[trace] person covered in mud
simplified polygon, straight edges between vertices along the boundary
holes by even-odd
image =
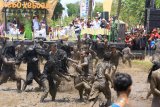
[[[73,51],[71,53],[71,58],[74,60],[80,60],[80,51],[76,45],[73,46]]]
[[[47,43],[43,43],[45,42],[41,39],[36,41],[38,42],[35,44],[35,47],[38,49],[46,50],[45,51],[49,53],[49,45]],[[45,58],[42,57],[44,56],[39,56],[39,58],[37,59],[39,59],[42,64]],[[40,64],[40,63],[39,62],[39,64]]]
[[[121,57],[123,62],[123,55],[120,51],[116,49],[116,45],[111,45],[111,61],[110,61],[112,65],[112,71],[111,69],[112,72],[111,77],[113,78],[117,69],[117,68],[119,64],[120,57]]]
[[[152,105],[151,107],[159,107],[160,103],[160,83],[159,85],[160,81],[160,71],[159,67],[160,69],[160,64],[156,65],[155,67],[151,72],[149,76],[150,76],[149,80],[150,78],[150,84],[151,94],[153,94]]]
[[[148,83],[151,83],[151,79],[152,73],[160,68],[160,54],[156,52],[152,57],[152,60],[151,61],[153,64],[150,70],[149,69],[148,80],[147,78]],[[146,98],[147,100],[149,98],[152,93],[152,91],[150,90],[147,95]]]
[[[93,70],[93,66],[92,65],[93,65],[93,60],[94,58],[95,60],[94,66],[95,65],[96,66],[98,62],[98,58],[97,54],[93,49],[92,51],[91,46],[87,45],[83,45],[81,49],[81,51],[86,51],[87,52],[88,50],[89,54],[88,56],[90,63],[91,64],[92,64],[91,66],[90,66],[91,68],[90,67],[90,71],[91,69],[92,68]]]
[[[90,103],[90,107],[93,107],[97,100],[98,100],[98,95],[99,97],[100,92],[102,92],[107,100],[107,103],[104,105],[107,106],[107,107],[111,105],[111,91],[109,87],[109,81],[110,81],[113,88],[113,84],[111,79],[109,75],[109,71],[111,66],[110,63],[110,53],[106,53],[104,56],[104,58],[102,62],[97,65],[96,70],[96,74],[94,82],[92,86],[91,92],[89,98]]]
[[[64,72],[61,71],[61,66],[63,62],[60,61],[62,61],[67,59],[67,58],[64,51],[60,50],[58,50],[56,45],[54,44],[52,44],[51,47],[51,51],[49,55],[49,59],[46,63],[44,67],[44,68],[41,78],[42,85],[44,89],[44,91],[41,98],[40,102],[44,102],[44,100],[47,96],[49,92],[50,92],[50,93],[52,97],[52,101],[54,101],[56,97],[57,89],[60,83],[62,78],[64,78],[68,81],[70,81],[70,78],[65,75]]]
[[[27,47],[24,43],[24,41],[20,41],[20,44],[16,46],[16,57],[19,57],[26,51]],[[18,69],[20,67],[21,63],[20,63],[16,65],[18,66]]]
[[[122,50],[123,56],[123,60],[124,58],[123,63],[126,63],[127,60],[129,64],[129,67],[132,67],[131,60],[131,59],[133,55],[131,51],[131,50],[127,44],[126,43],[126,47]]]
[[[64,50],[60,49],[58,49],[57,44],[52,44],[51,47],[50,58],[55,60],[58,66],[59,66],[58,69],[59,67],[59,72],[60,72],[65,75],[66,74],[68,74],[68,64],[67,61],[68,61],[67,57],[68,59],[67,54]]]
[[[75,78],[74,82],[75,84],[75,88],[79,91],[80,99],[81,101],[85,100],[83,98],[84,93],[83,95],[84,90],[85,91],[85,95],[88,97],[91,90],[91,87],[93,83],[94,78],[92,70],[89,69],[91,68],[90,65],[92,64],[88,64],[91,62],[89,60],[91,59],[88,58],[89,52],[83,51],[81,53],[81,62],[77,65],[75,65],[76,71],[80,74]]]
[[[129,101],[129,100],[128,98],[130,94],[131,90],[132,83],[132,79],[130,75],[125,73],[116,73],[114,77],[113,83],[114,85],[114,89],[117,93],[117,97],[118,97],[116,101],[115,100],[115,104],[114,102],[110,107],[129,107],[127,106]]]
[[[17,73],[15,67],[16,61],[15,48],[12,42],[8,43],[10,42],[6,43],[4,50],[2,54],[2,66],[1,70],[2,69],[0,77],[0,85],[8,81],[9,77],[10,78],[15,81],[17,82],[17,91],[20,92],[21,92],[21,80],[25,81],[24,80],[24,79],[21,78]]]
[[[40,39],[36,45],[37,48],[40,48],[46,50],[44,51],[49,51],[49,46],[46,42],[45,44],[44,41]]]
[[[152,73],[160,68],[160,62],[158,60],[157,62],[155,58],[152,63],[153,63],[153,64],[149,72],[147,82],[150,83],[151,83],[151,79]],[[147,100],[149,98],[152,93],[152,91],[150,90],[147,95],[146,98]]]
[[[2,59],[2,54],[3,46],[4,45],[0,44],[0,71],[1,73],[2,62],[3,64]]]
[[[1,43],[0,44],[0,73],[1,71],[2,65],[3,63],[2,58],[2,54],[4,50],[5,46],[5,45],[7,42],[7,40],[3,38],[0,38]]]
[[[18,58],[19,62],[23,61],[27,63],[27,72],[26,81],[23,86],[22,90],[23,92],[26,88],[28,84],[29,85],[32,83],[33,79],[38,83],[41,88],[40,78],[41,74],[40,72],[39,63],[38,56],[43,56],[47,59],[48,59],[48,55],[43,49],[39,49],[35,48],[32,44],[31,46],[29,46],[25,52]]]

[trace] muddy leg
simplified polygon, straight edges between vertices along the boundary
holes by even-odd
[[[79,89],[81,90],[77,90],[79,91],[80,101],[81,101],[85,100],[83,98],[83,89]]]
[[[129,67],[132,68],[131,59],[128,59]]]
[[[44,90],[40,100],[40,102],[44,102],[44,99],[48,96],[49,90],[49,84],[47,79],[46,79],[42,81],[42,86]]]
[[[152,94],[150,90],[147,94],[146,99],[148,99],[151,95]]]
[[[113,66],[112,68],[112,72],[111,77],[113,79],[115,74],[117,70],[117,66]]]

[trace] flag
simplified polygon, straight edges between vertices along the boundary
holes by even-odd
[[[89,0],[81,0],[80,3],[80,17],[83,18],[87,18],[89,9]]]
[[[50,19],[52,19],[53,13],[56,6],[58,2],[58,0],[49,0],[45,3],[49,5],[50,5],[48,9],[47,8],[48,12],[48,16],[46,16]]]
[[[109,16],[110,15],[112,4],[113,0],[104,0],[103,5],[103,11],[105,11],[109,12]]]
[[[94,10],[96,5],[96,4],[95,0],[92,0],[92,10]]]

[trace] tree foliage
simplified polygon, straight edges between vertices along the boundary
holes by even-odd
[[[75,2],[77,3],[71,3],[67,4],[68,11],[68,15],[71,16],[79,16],[80,12],[80,6],[79,2]]]
[[[63,26],[68,26],[71,22],[72,24],[72,22],[75,17],[76,16],[72,16],[70,17],[65,17],[62,21],[62,19],[53,20],[49,19],[47,19],[48,25],[54,27],[58,25]]]
[[[121,8],[120,13],[120,20],[122,20],[131,25],[143,24],[144,22],[144,17],[145,5],[145,1],[147,0],[122,0]],[[118,1],[119,0],[113,0],[112,9],[111,16],[113,16],[117,14],[116,11],[117,13]],[[160,1],[158,0],[156,0],[156,7],[159,8],[160,8]]]
[[[56,20],[61,17],[62,13],[64,9],[61,3],[60,4],[60,0],[59,1],[56,6],[54,12],[54,14],[53,19],[57,19]]]
[[[68,15],[71,16],[79,16],[80,14],[80,3],[78,2],[74,3],[67,4],[68,11]],[[103,12],[103,3],[99,2],[96,2],[96,4],[95,8],[93,12],[93,16],[95,16],[97,12]]]
[[[97,12],[103,12],[103,3],[99,2],[96,2],[96,4],[95,8],[93,12],[94,17],[95,16]]]

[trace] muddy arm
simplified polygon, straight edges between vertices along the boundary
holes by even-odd
[[[44,50],[40,49],[36,49],[36,51],[38,54],[39,55],[43,57],[47,60],[49,59],[49,54]]]
[[[67,58],[67,60],[72,62],[78,64],[78,61],[76,60],[70,59],[72,58]]]
[[[105,75],[106,79],[110,81],[111,83],[112,89],[113,87],[113,82],[111,78],[108,73],[108,70],[110,69],[106,69],[105,71]]]
[[[119,51],[119,53],[118,51],[119,55],[122,59],[123,62],[124,60],[123,53]]]
[[[158,86],[156,79],[155,80],[156,76],[155,74],[152,74],[151,78],[151,82],[150,86],[152,93],[156,94],[156,95],[160,96],[160,90],[157,89],[157,84]]]
[[[8,61],[7,58],[3,57],[2,59],[5,64],[14,64],[16,62],[14,61]]]
[[[63,75],[61,72],[57,71],[56,70],[56,74],[61,77],[67,80],[68,81],[70,81],[69,77],[68,79],[67,76]]]
[[[88,64],[89,63],[87,58],[84,58],[84,63],[81,63],[82,68],[83,66],[87,66]]]

